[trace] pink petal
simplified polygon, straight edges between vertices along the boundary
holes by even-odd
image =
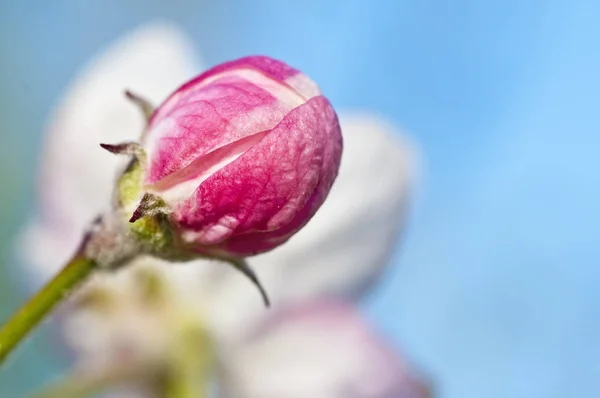
[[[177,101],[170,100],[160,107],[157,113],[153,118],[143,143],[148,155],[148,167],[149,173],[146,180],[147,184],[153,184],[172,173],[188,166],[205,155],[220,148],[256,133],[270,130],[291,110],[304,102],[301,97],[281,98],[284,94],[277,92],[280,88],[275,86],[272,90],[238,76],[223,76],[207,85],[202,85],[187,92],[176,91]]]
[[[363,318],[354,309],[339,302],[316,302],[286,309],[282,312],[276,313],[269,319],[250,337],[239,346],[231,349],[224,349],[221,385],[227,396],[239,398],[303,398],[308,397],[331,398],[425,398],[430,396],[428,386],[392,348],[366,324]]]
[[[197,90],[213,81],[218,77],[230,75],[238,75],[243,72],[256,72],[266,79],[274,80],[272,82],[279,85],[285,84],[306,100],[315,96],[321,95],[317,85],[299,71],[280,61],[264,56],[249,56],[220,64],[203,73],[197,77],[179,87],[165,102],[159,111],[153,116],[160,119],[172,109],[186,95],[191,91]]]
[[[321,95],[290,111],[280,123],[234,162],[222,168],[202,183],[192,198],[176,211],[175,216],[182,227],[190,231],[190,239],[205,245],[216,245],[230,253],[249,255],[275,247],[286,240],[309,220],[323,202],[336,175],[342,148],[341,137],[336,115],[328,101]]]

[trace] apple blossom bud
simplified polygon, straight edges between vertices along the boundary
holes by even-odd
[[[137,157],[121,178],[117,194],[120,207],[132,223],[131,227],[144,244],[151,244],[152,249],[167,257],[196,254],[212,257],[239,258],[268,251],[285,242],[308,222],[324,201],[338,172],[342,149],[342,138],[337,116],[330,103],[308,77],[280,61],[262,56],[253,56],[218,65],[181,86],[150,116],[140,144],[103,145],[110,151],[131,154]]]

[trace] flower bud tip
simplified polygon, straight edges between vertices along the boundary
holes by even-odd
[[[160,198],[150,193],[145,193],[140,201],[139,205],[137,207],[129,220],[130,223],[133,223],[145,216],[155,216],[161,213],[168,213],[168,208]]]
[[[139,144],[135,142],[124,142],[126,143],[114,144],[99,144],[102,148],[114,154],[123,155],[132,155],[138,157],[143,153],[143,150]]]

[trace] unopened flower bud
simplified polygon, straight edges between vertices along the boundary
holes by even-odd
[[[268,251],[285,242],[308,222],[324,201],[338,172],[342,149],[342,138],[337,116],[330,103],[309,78],[282,62],[264,56],[253,56],[218,65],[181,86],[151,115],[139,146],[132,144],[105,146],[109,151],[133,154],[137,157],[121,178],[117,194],[120,206],[132,223],[132,229],[145,244],[149,244],[163,255],[168,246],[174,257],[183,253],[238,258]]]

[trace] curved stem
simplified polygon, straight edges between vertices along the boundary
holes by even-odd
[[[0,330],[0,366],[12,351],[27,335],[54,307],[71,293],[75,287],[85,280],[95,268],[95,262],[81,255],[76,255],[54,278],[30,299],[7,321],[4,324]]]

